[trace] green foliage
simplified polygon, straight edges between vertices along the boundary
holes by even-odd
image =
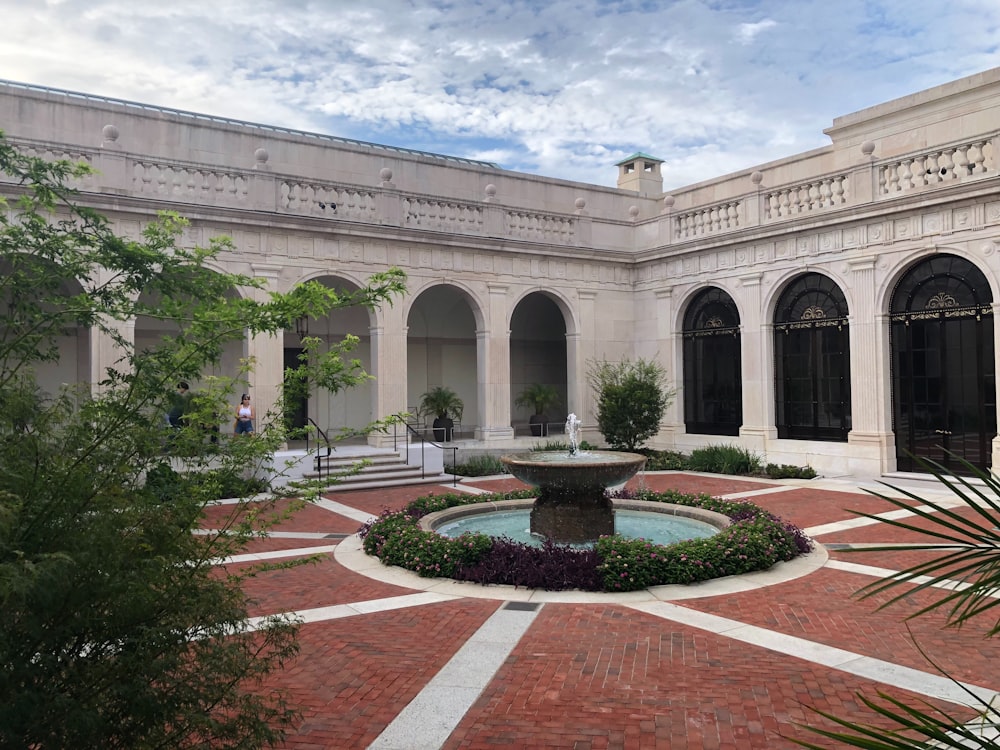
[[[740,475],[749,475],[759,473],[762,465],[761,457],[746,448],[730,444],[708,446],[694,450],[687,462],[689,470],[713,473]]]
[[[437,386],[422,394],[418,410],[421,415],[432,415],[442,419],[450,417],[460,421],[464,411],[464,402],[453,389],[443,386]]]
[[[639,452],[647,456],[646,471],[677,471],[689,469],[688,460],[688,456],[682,453],[674,451],[659,451],[644,449]]]
[[[534,410],[534,414],[539,415],[543,414],[547,409],[556,405],[560,402],[559,394],[555,387],[545,384],[535,383],[524,389],[518,396],[515,401],[515,405],[529,407]]]
[[[791,478],[812,479],[817,476],[817,472],[809,466],[803,467],[799,467],[794,465],[784,464],[779,465],[770,463],[766,465],[764,470],[767,476],[774,479]]]
[[[597,415],[598,427],[608,444],[615,450],[634,451],[657,432],[665,411],[676,392],[667,386],[667,375],[663,367],[657,362],[640,358],[636,360],[623,359],[619,362],[591,361],[586,377],[597,398]]]
[[[790,560],[798,554],[793,535],[774,519],[763,515],[735,523],[710,538],[686,540],[666,547],[654,544],[642,539],[626,539],[616,536],[601,538],[596,545],[603,564],[599,568],[604,578],[604,588],[608,591],[632,591],[666,583],[688,584],[720,577],[768,569],[777,562]]]
[[[0,215],[0,484],[0,747],[52,748],[259,747],[276,745],[297,711],[278,693],[259,686],[297,652],[295,624],[281,616],[250,626],[241,582],[254,568],[219,576],[215,561],[242,552],[250,538],[266,526],[271,502],[240,503],[216,536],[192,534],[206,505],[221,495],[253,492],[243,477],[262,476],[285,435],[275,414],[260,414],[255,438],[209,443],[205,426],[219,424],[253,365],[229,378],[209,378],[228,344],[291,327],[299,316],[322,317],[343,306],[380,304],[404,290],[401,271],[374,274],[369,285],[348,296],[312,283],[257,303],[257,280],[208,268],[232,243],[220,238],[204,249],[177,246],[186,223],[174,214],[164,214],[134,238],[117,237],[105,217],[77,204],[63,182],[87,169],[23,156],[0,137],[0,169],[15,199]],[[35,372],[59,360],[59,340],[74,329],[108,336],[120,354],[93,393],[86,386],[48,395],[37,385]],[[301,366],[304,380],[334,392],[365,377],[341,362],[336,348]],[[160,428],[179,380],[197,383],[178,429]],[[125,324],[141,316],[164,322],[164,335],[137,351]]]
[[[616,536],[602,538],[597,543],[599,586],[606,591],[631,591],[651,586],[675,583],[683,584],[769,568],[777,562],[789,560],[811,549],[811,542],[797,529],[748,502],[726,501],[706,495],[692,495],[670,491],[661,493],[640,492],[637,499],[703,508],[728,515],[735,522],[710,539],[685,541],[668,547]],[[493,540],[482,534],[468,534],[453,540],[420,529],[416,521],[424,515],[451,507],[535,496],[536,489],[507,493],[476,496],[458,495],[429,495],[414,500],[403,511],[387,512],[361,529],[365,553],[379,557],[384,564],[403,567],[426,577],[454,577],[457,568],[479,564],[492,552]],[[559,555],[560,545],[549,545],[552,554]],[[562,588],[559,581],[552,581],[553,588]],[[535,566],[543,565],[544,560],[536,559]]]
[[[932,475],[960,501],[960,505],[922,498],[913,492],[889,485],[901,498],[878,492],[868,491],[888,503],[915,516],[915,520],[889,519],[865,512],[858,515],[928,538],[928,542],[865,548],[857,553],[909,550],[934,551],[940,553],[923,562],[864,586],[859,593],[864,598],[896,592],[878,608],[884,609],[912,597],[914,591],[942,591],[941,595],[906,618],[915,618],[942,609],[948,627],[958,628],[985,619],[987,638],[1000,635],[1000,618],[997,613],[1000,579],[1000,478],[953,455],[968,476],[957,475],[938,463],[917,457],[918,466]],[[836,731],[806,726],[810,732],[838,742],[837,746],[886,750],[926,748],[1000,748],[994,729],[1000,724],[1000,709],[967,688],[970,706],[977,708],[979,715],[973,722],[922,701],[918,706],[879,691],[877,700],[858,695],[859,699],[879,720],[879,724],[846,720],[824,712],[816,712],[840,726]],[[821,748],[818,744],[799,740],[795,743],[806,748]],[[925,654],[935,670],[942,670]]]
[[[466,461],[455,466],[450,469],[452,473],[462,476],[473,477],[489,476],[507,473],[507,468],[498,457],[486,454],[471,457]]]

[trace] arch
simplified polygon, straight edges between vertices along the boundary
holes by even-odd
[[[967,471],[960,458],[985,470],[991,467],[991,439],[997,434],[993,290],[984,272],[968,259],[949,253],[938,253],[910,264],[897,279],[889,301],[893,430],[896,436],[897,468],[904,471],[922,470],[917,458],[934,460],[957,472]]]
[[[467,427],[478,426],[484,411],[479,389],[480,335],[484,328],[484,313],[475,294],[468,286],[450,281],[425,284],[413,297],[406,311],[407,349],[407,400],[409,412],[415,411],[424,393],[436,386],[443,386],[455,391],[464,404],[464,411],[457,427],[461,435]]]
[[[376,312],[360,306],[351,306],[332,310],[320,318],[299,319],[293,328],[285,330],[283,337],[283,370],[297,367],[304,351],[303,338],[320,339],[320,352],[324,353],[350,335],[359,338],[357,346],[347,357],[359,360],[366,373],[372,369],[371,329],[376,323]],[[369,381],[356,385],[347,391],[335,392],[320,388],[309,389],[308,393],[299,393],[286,401],[286,419],[293,428],[304,428],[310,419],[330,434],[339,434],[345,430],[361,434],[374,417],[374,385]],[[312,281],[334,290],[349,293],[358,290],[364,284],[346,274],[320,271],[311,273],[297,281],[292,287]]]
[[[3,327],[14,327],[18,326],[18,309],[22,302],[24,314],[29,318],[42,312],[48,316],[58,311],[58,299],[67,299],[87,291],[78,279],[66,273],[65,269],[56,262],[26,253],[12,253],[0,259],[0,276],[15,283],[0,285],[0,304],[5,312]],[[94,334],[90,327],[68,320],[60,322],[60,331],[51,333],[52,350],[44,357],[28,363],[35,383],[42,393],[49,397],[57,396],[64,388],[72,388],[91,382],[91,341]],[[28,300],[20,291],[14,271],[20,264],[19,257],[26,265],[20,270],[34,288],[34,295]],[[32,283],[31,278],[46,285],[44,291]],[[39,344],[43,349],[48,347],[47,341]],[[49,286],[50,280],[56,280],[54,286]]]
[[[711,286],[698,290],[685,307],[682,328],[683,350],[683,391],[685,428],[688,433],[702,434],[737,435],[742,424],[742,391],[740,318],[738,309],[732,297],[720,287]]]
[[[471,286],[460,281],[450,280],[435,280],[426,282],[418,288],[410,290],[408,296],[404,301],[403,316],[405,320],[409,320],[414,307],[423,296],[437,288],[450,288],[459,294],[466,302],[473,315],[476,330],[483,330],[486,325],[485,313],[486,305],[479,297]]]
[[[831,277],[815,272],[805,272],[789,280],[776,300],[774,312],[775,381],[776,426],[779,438],[834,441],[846,441],[851,427],[849,313],[846,297],[841,287]]]
[[[527,422],[531,435],[540,437],[549,435],[551,425],[564,423],[569,396],[569,360],[567,340],[568,330],[565,304],[560,304],[560,298],[546,290],[536,288],[522,295],[511,309],[509,319],[510,407],[513,423]],[[547,405],[517,405],[517,400],[525,390],[534,386],[548,386],[557,393],[558,402]]]
[[[558,308],[565,324],[567,336],[574,335],[580,332],[579,314],[572,303],[560,290],[536,286],[524,290],[514,299],[507,316],[507,330],[511,330],[511,321],[515,311],[522,300],[533,294],[542,294],[551,299]]]

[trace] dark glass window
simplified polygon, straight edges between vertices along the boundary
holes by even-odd
[[[738,435],[742,420],[741,350],[740,346],[739,315],[733,299],[723,290],[712,287],[701,292],[691,301],[684,319],[683,335],[684,349],[684,397],[685,425],[688,433],[728,435]]]
[[[774,332],[776,368],[776,425],[779,438],[834,441],[846,441],[851,425],[849,336],[846,299],[838,286],[828,277],[815,273],[807,273],[792,280],[780,297],[776,311]]]
[[[984,274],[968,260],[949,254],[938,254],[915,265],[899,281],[890,302],[892,366],[893,413],[898,469],[924,471],[915,458],[930,459],[962,474],[967,471],[962,460],[987,470],[991,464],[991,443],[997,428],[992,294]]]

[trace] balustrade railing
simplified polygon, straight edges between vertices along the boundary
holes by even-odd
[[[279,183],[278,194],[278,209],[291,213],[375,222],[377,215],[375,192],[369,189],[327,183],[283,180]]]
[[[980,139],[962,144],[933,150],[883,163],[877,167],[879,195],[892,195],[987,174],[996,174],[997,168],[992,139]]]
[[[405,222],[408,227],[451,232],[462,234],[482,234],[484,226],[484,207],[476,204],[413,196],[403,198]]]
[[[675,217],[675,236],[679,239],[691,239],[733,230],[739,229],[741,225],[740,218],[740,201],[730,201],[710,206],[687,211]]]
[[[158,162],[150,160],[134,159],[129,161],[133,187],[135,194],[204,205],[246,205],[250,184],[247,175],[231,170],[223,170],[187,165]]]
[[[796,185],[770,190],[764,194],[764,219],[768,221],[822,210],[843,205],[848,202],[848,174],[836,174]]]
[[[505,217],[507,236],[522,239],[569,245],[575,244],[575,217],[562,215],[512,210],[506,210]]]

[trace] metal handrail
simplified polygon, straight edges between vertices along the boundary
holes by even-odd
[[[407,423],[402,423],[407,432],[419,439],[421,448],[420,462],[421,476],[422,479],[426,477],[424,445],[428,443],[443,450],[452,450],[453,454],[452,466],[453,470],[457,464],[457,452],[458,448],[455,446],[445,446],[432,440],[428,440],[419,432]],[[393,448],[398,451],[398,428],[400,423],[395,423],[393,431]],[[406,460],[409,464],[410,440],[406,440]],[[457,486],[457,475],[453,472],[453,486]]]
[[[315,427],[318,435],[322,437],[326,448],[326,454],[322,456],[319,452],[319,446],[317,446],[317,454],[314,460],[315,469],[319,475],[319,479],[323,480],[323,464],[326,463],[329,470],[329,462],[324,462],[322,460],[331,456],[334,449],[326,433],[311,417],[307,417],[308,423]],[[309,451],[309,432],[306,430],[306,450]]]

